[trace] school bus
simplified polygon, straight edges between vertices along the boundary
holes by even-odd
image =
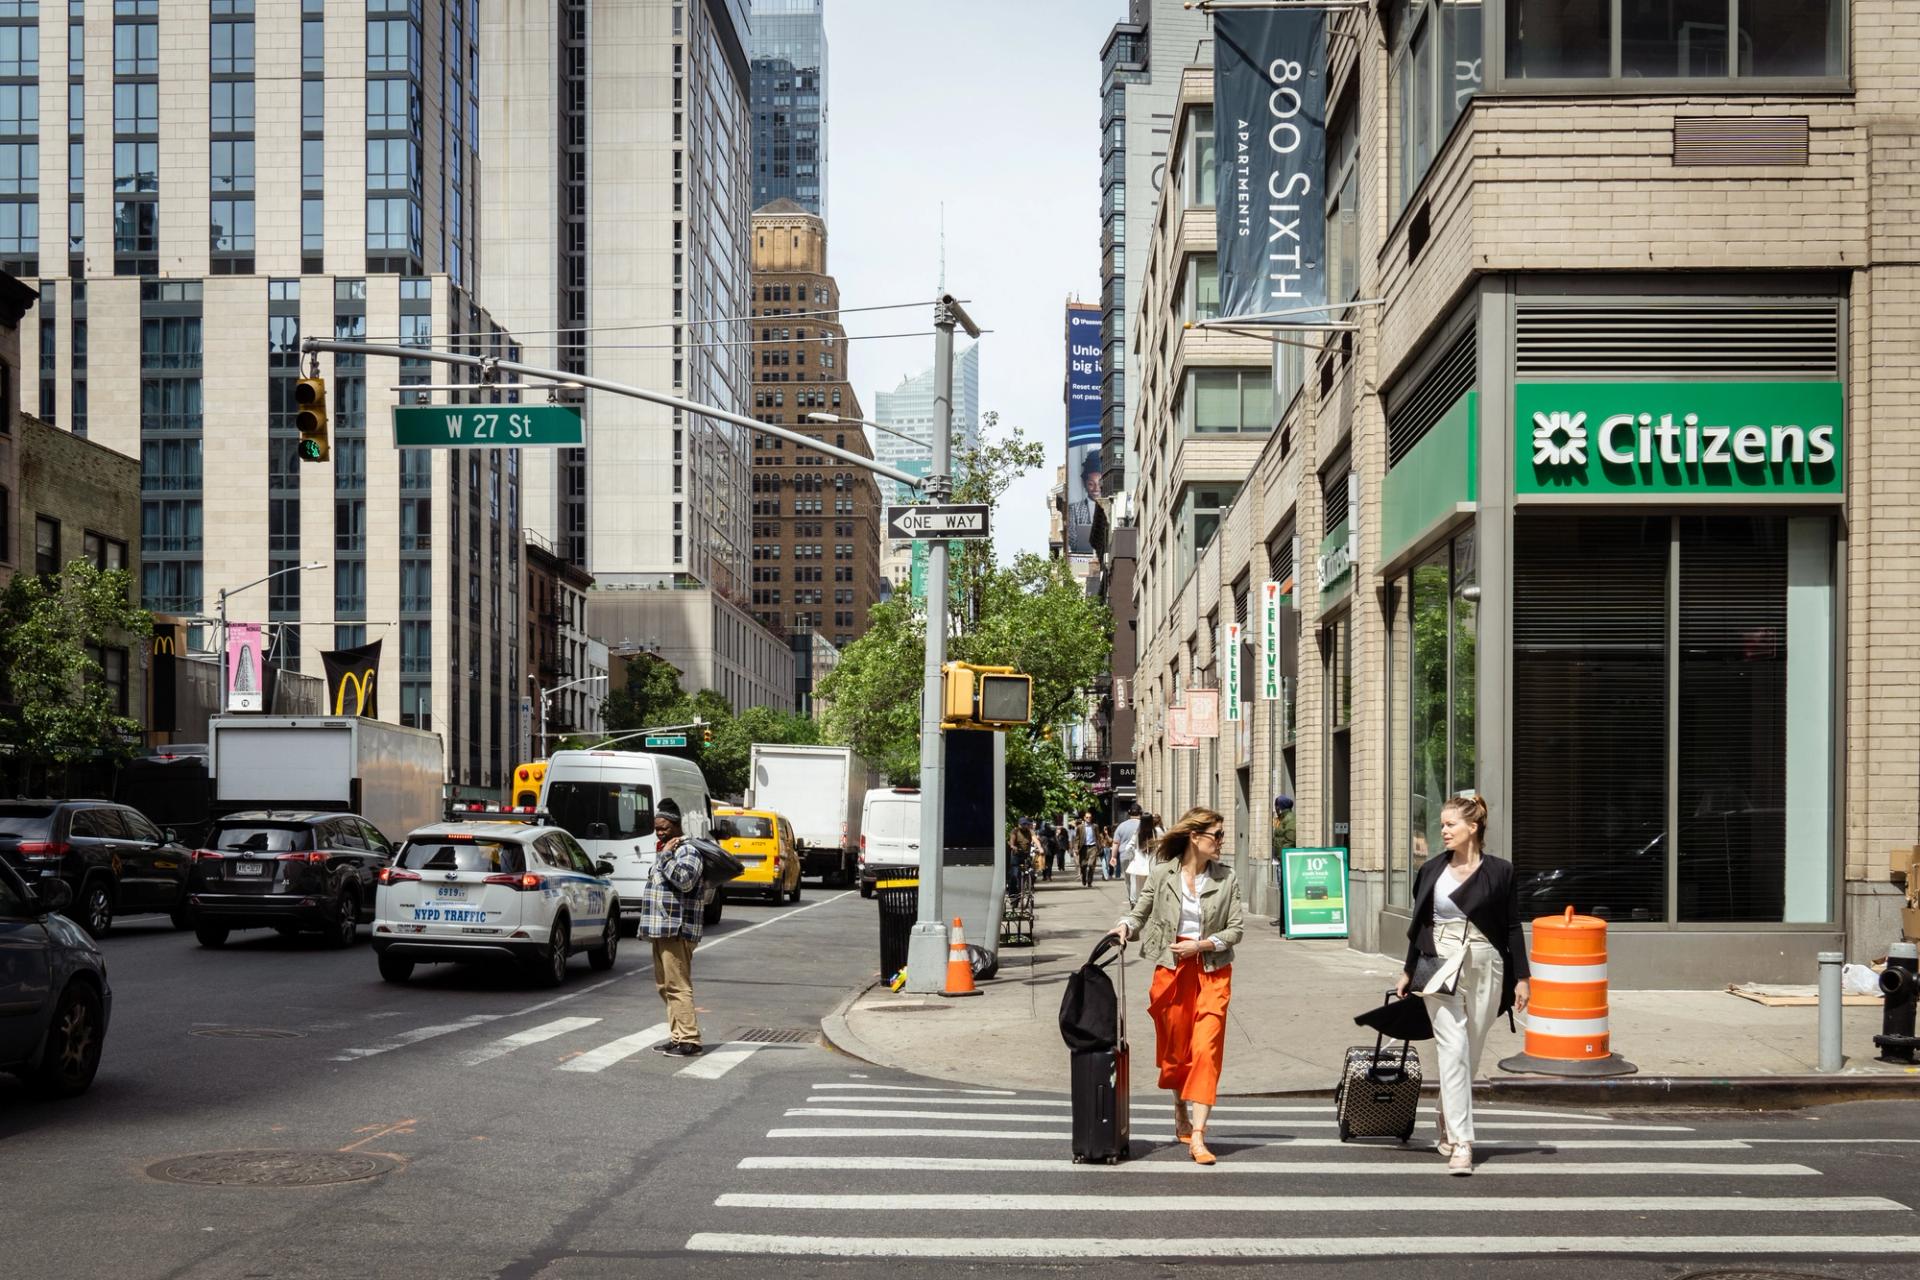
[[[514,769],[511,805],[516,806],[537,806],[549,763],[544,760],[521,763]]]

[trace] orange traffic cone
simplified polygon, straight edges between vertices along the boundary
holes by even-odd
[[[980,994],[974,984],[971,963],[964,939],[961,917],[955,917],[953,921],[946,985],[945,996],[954,997]]]

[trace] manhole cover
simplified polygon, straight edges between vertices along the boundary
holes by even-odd
[[[246,1187],[303,1187],[328,1185],[363,1180],[386,1174],[399,1167],[398,1160],[376,1154],[285,1150],[281,1151],[233,1151],[198,1153],[169,1158],[147,1167],[147,1175],[164,1182],[194,1185]]]
[[[288,1030],[265,1028],[222,1027],[197,1029],[190,1032],[192,1036],[206,1038],[223,1038],[269,1040],[287,1040],[304,1038],[305,1033]]]
[[[818,1031],[814,1029],[774,1028],[752,1028],[734,1037],[736,1041],[749,1043],[790,1044],[811,1043],[818,1038]]]

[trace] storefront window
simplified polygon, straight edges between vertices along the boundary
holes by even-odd
[[[1477,787],[1475,724],[1479,586],[1477,574],[1477,543],[1471,530],[1454,540],[1450,630],[1451,640],[1452,691],[1448,703],[1452,792],[1470,791]]]
[[[1687,81],[1738,78],[1827,78],[1845,75],[1846,10],[1844,0],[1673,0],[1653,6],[1634,0],[1505,0],[1505,76],[1509,81],[1602,79]]]
[[[1389,775],[1390,902],[1408,904],[1412,871],[1442,847],[1439,835],[1440,810],[1449,795],[1476,788],[1475,715],[1478,615],[1478,592],[1474,535],[1468,531],[1434,549],[1397,582],[1393,597],[1405,611],[1389,618],[1389,679],[1392,692]]]
[[[1353,679],[1352,640],[1352,617],[1350,609],[1322,627],[1325,704],[1330,713],[1326,733],[1325,777],[1326,781],[1325,838],[1330,845],[1346,847],[1350,839],[1350,800]]]
[[[1448,754],[1449,600],[1449,548],[1445,545],[1410,574],[1411,668],[1411,766],[1413,770],[1411,828],[1413,845],[1410,865],[1414,870],[1432,853],[1440,850],[1439,813],[1448,793]]]

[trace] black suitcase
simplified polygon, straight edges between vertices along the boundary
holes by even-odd
[[[1113,1048],[1069,1052],[1072,1107],[1072,1150],[1074,1163],[1101,1162],[1113,1165],[1130,1156],[1130,1100],[1129,1077],[1130,1054],[1125,1025],[1125,947],[1121,946],[1115,968],[1119,975],[1117,1033]]]
[[[1340,1140],[1345,1141],[1359,1137],[1391,1137],[1406,1143],[1414,1131],[1423,1075],[1421,1060],[1408,1040],[1397,1050],[1384,1047],[1384,1033],[1373,1046],[1354,1046],[1347,1049],[1342,1078],[1334,1090]]]

